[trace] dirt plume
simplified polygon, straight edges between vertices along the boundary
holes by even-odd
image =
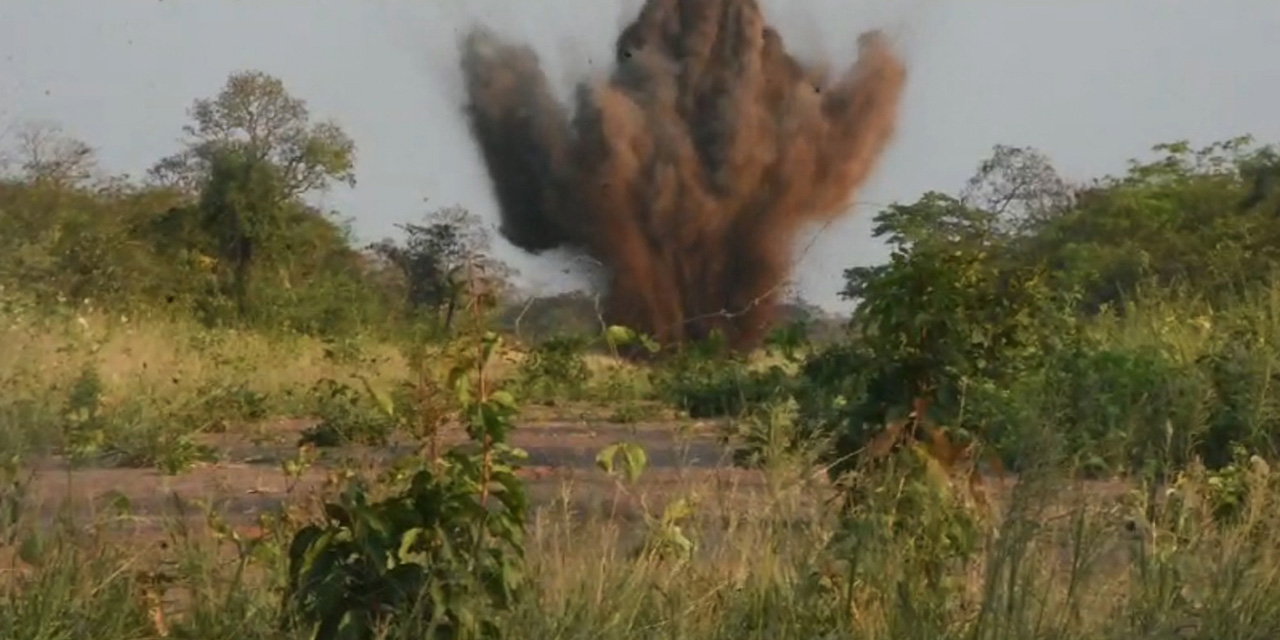
[[[558,247],[588,255],[602,265],[607,275],[606,320],[647,332],[665,344],[700,339],[719,329],[735,349],[757,346],[769,328],[791,268],[796,234],[806,225],[830,220],[843,214],[892,138],[907,71],[882,33],[872,31],[860,36],[858,61],[835,77],[792,58],[754,0],[650,0],[616,40],[616,67],[607,79],[579,83],[572,109],[555,98],[536,54],[526,46],[504,42],[482,28],[469,33],[462,44],[461,66],[466,81],[468,121],[490,175],[501,212],[501,233],[517,246],[533,254]]]

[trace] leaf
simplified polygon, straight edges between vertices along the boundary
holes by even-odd
[[[681,498],[668,504],[663,513],[662,520],[665,524],[672,525],[692,517],[696,512],[693,504],[688,498]]]
[[[376,391],[367,377],[361,374],[354,375],[362,384],[368,396],[372,398],[376,403],[384,416],[394,419],[397,414],[394,402],[389,395]]]
[[[605,334],[606,340],[611,347],[615,349],[632,345],[639,340],[639,334],[631,328],[618,325],[612,325],[607,328]]]
[[[638,481],[640,477],[646,469],[648,462],[647,453],[645,449],[639,445],[632,443],[625,443],[622,448],[625,464],[625,471],[628,482],[633,484]]]
[[[497,406],[512,412],[518,411],[518,406],[513,394],[505,390],[494,391],[488,399]]]
[[[596,457],[596,466],[611,477],[614,473],[614,460],[621,445],[615,443],[606,447],[599,452]]]
[[[637,444],[626,442],[619,442],[606,447],[599,452],[596,458],[596,466],[612,477],[617,474],[618,457],[621,453],[622,471],[625,481],[633,485],[637,482],[647,467],[648,462],[647,453],[644,448]]]
[[[423,563],[426,559],[426,554],[413,550],[415,545],[424,538],[426,531],[420,527],[416,527],[407,531],[403,534],[399,548],[397,552],[397,557],[401,562],[410,563]]]
[[[45,540],[37,534],[33,533],[24,537],[18,548],[18,556],[21,561],[32,566],[39,566],[43,561],[46,548]]]

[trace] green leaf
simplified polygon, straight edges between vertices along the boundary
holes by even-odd
[[[21,542],[18,549],[18,556],[21,561],[29,565],[38,567],[42,564],[46,548],[46,544],[44,538],[34,532],[24,537]]]
[[[647,453],[642,446],[627,442],[621,442],[607,446],[599,452],[596,458],[596,465],[607,474],[613,477],[616,473],[619,454],[621,456],[623,478],[630,484],[636,483],[646,469],[648,462]]]
[[[376,391],[367,377],[361,374],[354,375],[362,384],[368,396],[372,398],[375,402],[384,416],[393,419],[397,416],[396,408],[393,400],[389,395]]]
[[[418,551],[414,551],[414,547],[426,536],[426,530],[420,527],[416,527],[407,531],[403,534],[399,548],[397,552],[397,557],[401,562],[408,563],[424,563],[427,557],[425,553]]]
[[[615,349],[632,345],[639,340],[639,334],[631,328],[618,325],[612,325],[607,328],[605,335],[607,341],[610,346]]]

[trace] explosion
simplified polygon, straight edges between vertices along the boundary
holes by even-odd
[[[754,0],[649,0],[616,41],[616,67],[606,80],[578,84],[573,112],[554,97],[536,54],[526,46],[506,43],[482,28],[471,32],[462,43],[461,67],[466,81],[468,121],[490,175],[501,213],[501,233],[516,246],[533,253],[561,247],[588,256],[603,266],[607,277],[606,320],[646,332],[664,344],[701,339],[718,329],[735,349],[757,346],[768,330],[790,272],[796,236],[806,224],[827,222],[843,214],[892,138],[907,71],[881,32],[860,35],[858,60],[849,70],[834,78],[793,58]]]

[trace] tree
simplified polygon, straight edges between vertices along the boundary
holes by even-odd
[[[47,184],[58,188],[79,186],[91,178],[96,167],[96,155],[94,149],[84,142],[66,135],[58,125],[45,122],[30,122],[17,129],[16,139],[17,145],[16,155],[25,180],[40,184]]]
[[[1073,188],[1059,175],[1046,155],[1032,148],[998,145],[993,148],[992,156],[980,164],[978,170],[968,183],[960,198],[965,205],[984,211],[998,220],[1008,230],[1017,230],[1044,223],[1069,209],[1074,201]]]
[[[1241,289],[1269,281],[1280,257],[1280,200],[1271,183],[1278,174],[1274,147],[1257,147],[1245,136],[1197,149],[1185,142],[1157,145],[1158,158],[1149,162],[1132,162],[1126,174],[1104,178],[1079,191],[1073,207],[1022,238],[1018,251],[1023,262],[1044,261],[1053,269],[1055,286],[1080,287],[1088,310],[1116,304],[1140,286],[1182,284],[1211,300],[1236,295]]]
[[[194,122],[183,129],[189,137],[182,151],[159,162],[150,171],[152,178],[180,189],[194,197],[194,205],[177,214],[194,217],[204,237],[196,240],[219,260],[241,318],[247,313],[251,279],[263,256],[283,257],[289,246],[288,239],[298,215],[320,216],[302,201],[302,196],[329,188],[334,182],[354,185],[354,142],[335,124],[328,122],[313,124],[305,102],[290,95],[280,80],[258,71],[233,73],[220,93],[214,98],[196,100],[190,112]]]
[[[281,229],[283,203],[278,198],[281,188],[279,175],[271,165],[256,161],[237,150],[230,149],[222,151],[212,159],[207,180],[198,206],[204,231],[213,242],[213,249],[231,271],[231,294],[241,315],[248,311],[248,290],[258,246],[271,245]]]
[[[337,124],[330,121],[311,123],[309,109],[304,101],[290,95],[281,80],[259,71],[242,71],[231,75],[220,93],[214,98],[196,100],[190,111],[193,123],[183,128],[188,138],[182,151],[157,163],[150,172],[154,179],[196,190],[211,173],[213,162],[225,151],[236,150],[249,162],[270,164],[279,174],[279,198],[285,200],[328,189],[335,181],[354,187],[355,144]]]
[[[489,256],[491,237],[478,218],[463,207],[442,208],[427,215],[425,224],[405,224],[397,226],[406,234],[402,245],[386,239],[372,246],[372,251],[399,271],[404,281],[406,303],[413,310],[429,309],[435,312],[445,331],[451,329],[457,307],[468,297],[500,297],[511,272],[508,266]]]
[[[902,407],[917,399],[941,403],[946,411],[955,408],[964,379],[998,379],[1016,368],[1016,363],[1040,342],[1037,325],[1052,302],[1039,267],[1011,265],[1006,257],[1010,236],[1000,231],[995,214],[968,206],[949,196],[932,192],[911,205],[894,205],[876,216],[875,234],[889,241],[893,252],[887,265],[846,269],[846,286],[840,295],[859,302],[853,321],[888,372],[887,377],[902,383],[887,401]]]

